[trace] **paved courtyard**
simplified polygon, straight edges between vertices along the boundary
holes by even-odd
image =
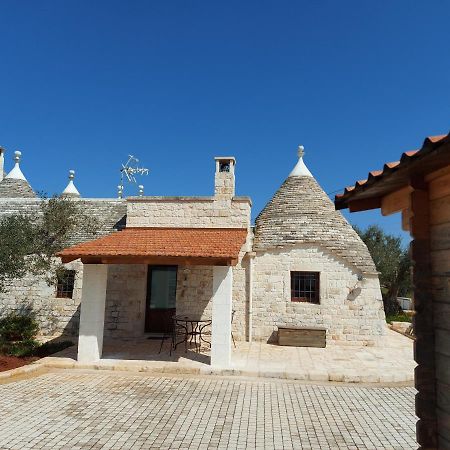
[[[190,349],[186,354],[182,346],[169,356],[169,340],[164,346],[160,354],[160,340],[137,339],[133,340],[118,339],[105,341],[102,359],[92,364],[76,364],[76,346],[72,347],[40,362],[50,367],[68,368],[80,366],[84,368],[101,368],[117,370],[169,373],[187,373],[228,375],[232,372],[236,375],[269,377],[315,381],[334,381],[376,383],[406,382],[414,380],[414,369],[416,365],[413,356],[413,340],[389,329],[380,346],[371,347],[336,345],[329,345],[325,348],[286,347],[258,342],[236,342],[236,348],[233,346],[231,370],[211,369],[209,351],[197,353]]]
[[[414,387],[369,387],[327,384],[315,385],[297,381],[210,377],[129,375],[121,373],[72,371],[48,373],[34,378],[0,385],[0,449],[208,449],[212,448],[235,449],[267,448],[272,449],[415,449]]]

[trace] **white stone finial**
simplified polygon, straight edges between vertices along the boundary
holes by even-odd
[[[305,153],[304,148],[301,144],[298,148],[297,152],[299,160],[298,161],[296,165],[289,175],[289,177],[294,176],[305,176],[312,177],[312,175],[308,168],[306,166],[303,160],[303,157]]]
[[[144,194],[144,186],[142,185],[140,185],[138,186],[139,190],[139,196],[141,196],[141,198]]]
[[[15,163],[14,167],[8,174],[5,178],[16,179],[18,179],[26,181],[26,179],[21,170],[20,167],[21,152],[17,150],[17,151],[14,152],[14,158]]]
[[[75,171],[73,170],[69,170],[69,176],[68,174],[69,182],[68,184],[62,193],[63,196],[76,197],[80,197],[80,193],[79,192],[75,186],[73,181],[75,176]]]
[[[123,195],[123,187],[122,185],[118,185],[117,187],[118,193],[118,198],[121,199]]]

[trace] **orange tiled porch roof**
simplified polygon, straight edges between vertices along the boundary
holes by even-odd
[[[151,264],[233,265],[237,263],[239,252],[246,240],[247,234],[247,229],[221,228],[164,228],[126,228],[122,231],[116,232],[98,239],[79,244],[63,250],[57,254],[64,263],[81,258],[83,263],[108,264],[136,263]]]
[[[450,134],[444,135],[430,136],[425,139],[421,148],[417,150],[408,151],[403,153],[399,161],[385,163],[382,170],[376,170],[369,173],[367,179],[356,181],[354,185],[345,188],[344,192],[336,195],[335,200],[336,209],[344,209],[350,207],[351,211],[380,208],[379,199],[382,196],[406,186],[410,180],[411,176],[425,174],[438,169],[449,163],[450,159],[449,145],[450,141]]]

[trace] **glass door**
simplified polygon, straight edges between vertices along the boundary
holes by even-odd
[[[145,332],[153,332],[157,333],[170,332],[173,323],[171,318],[175,314],[176,306],[177,266],[148,266],[147,292],[146,307]]]

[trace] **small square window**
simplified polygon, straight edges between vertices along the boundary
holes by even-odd
[[[230,172],[230,162],[228,161],[221,161],[219,164],[219,171],[222,172]]]
[[[306,302],[310,303],[319,304],[320,302],[320,296],[319,298],[320,288],[319,284],[320,276],[320,272],[291,272],[291,302]]]
[[[56,297],[59,298],[72,298],[73,296],[74,285],[75,281],[75,277],[76,271],[74,270],[65,270],[62,272],[57,274],[57,278],[58,278],[57,282]]]

